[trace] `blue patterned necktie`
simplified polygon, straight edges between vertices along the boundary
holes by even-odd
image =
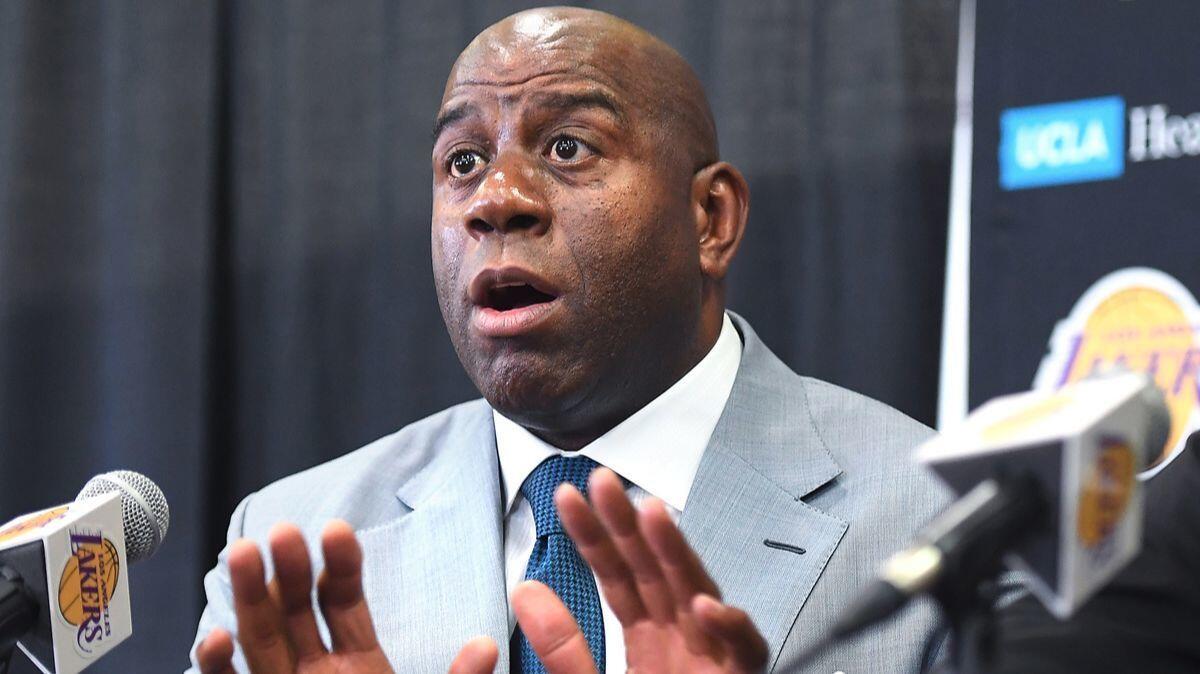
[[[599,464],[583,456],[555,456],[547,459],[533,470],[520,489],[531,505],[536,525],[537,538],[526,569],[525,579],[540,581],[552,589],[569,609],[584,635],[599,672],[605,672],[605,648],[603,620],[599,596],[592,572],[562,528],[553,499],[554,492],[561,483],[570,483],[586,495],[587,477]],[[544,674],[546,670],[532,649],[531,645],[518,626],[512,640],[513,671],[528,674]]]

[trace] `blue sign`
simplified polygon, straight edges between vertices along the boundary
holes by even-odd
[[[1124,173],[1124,134],[1125,102],[1119,95],[1066,102],[1009,109],[1000,113],[1001,139],[999,151],[1001,188],[1009,190],[1118,178]]]

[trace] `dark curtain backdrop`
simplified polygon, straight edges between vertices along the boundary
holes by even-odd
[[[472,0],[409,2],[53,2],[30,0],[0,3],[0,488],[0,519],[72,498],[89,475],[120,467],[144,472],[162,485],[172,504],[171,532],[159,556],[133,569],[134,638],[93,669],[98,672],[162,672],[182,669],[202,602],[200,581],[223,539],[228,515],[238,499],[271,480],[345,452],[427,414],[475,395],[445,336],[433,293],[428,250],[430,129],[446,73],[458,51],[485,25],[531,3]],[[746,173],[754,196],[750,227],[731,282],[730,301],[793,368],[875,396],[928,423],[934,418],[958,7],[953,0],[663,1],[595,2],[658,33],[688,57],[709,89],[725,155]]]

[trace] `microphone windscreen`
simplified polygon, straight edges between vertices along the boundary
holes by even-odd
[[[139,473],[127,470],[118,470],[95,476],[84,485],[76,500],[116,492],[121,494],[123,523],[127,561],[132,563],[147,559],[155,553],[167,533],[169,522],[169,507],[161,489],[150,479]]]

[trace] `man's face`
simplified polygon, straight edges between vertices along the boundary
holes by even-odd
[[[645,100],[629,56],[619,44],[573,37],[554,25],[519,26],[506,34],[474,43],[457,63],[446,88],[432,155],[433,183],[432,259],[440,305],[451,339],[470,378],[495,408],[533,429],[614,423],[629,413],[620,401],[638,398],[642,386],[660,386],[657,373],[671,370],[697,337],[702,281],[690,201],[691,167]]]

